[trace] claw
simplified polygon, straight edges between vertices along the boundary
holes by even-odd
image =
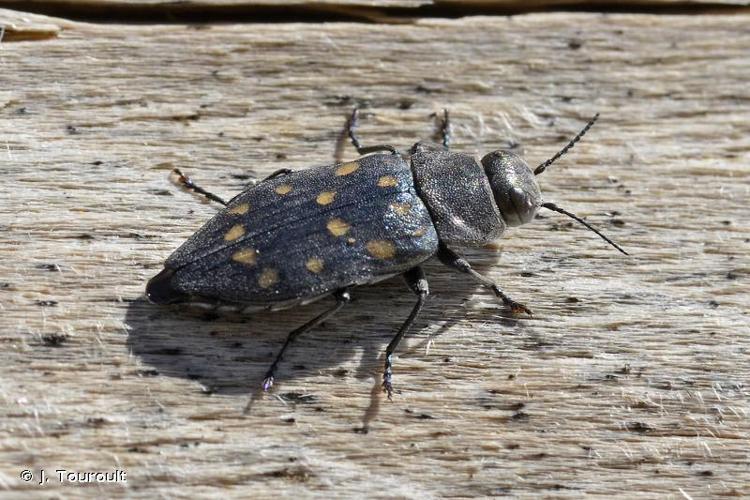
[[[529,316],[533,316],[531,310],[524,305],[513,300],[508,296],[496,285],[492,284],[490,288],[494,291],[495,295],[503,301],[504,305],[510,309],[513,314],[519,314],[524,313]]]
[[[393,387],[389,376],[384,375],[384,379],[382,384],[383,390],[383,391],[387,393],[387,397],[389,401],[392,401]]]
[[[268,392],[271,388],[272,387],[274,382],[274,378],[273,375],[268,375],[264,380],[262,385],[263,389],[264,392]]]
[[[509,300],[506,304],[510,309],[513,314],[519,314],[524,313],[529,316],[533,316],[531,310],[524,305],[515,301]]]

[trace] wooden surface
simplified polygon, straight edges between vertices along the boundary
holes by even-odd
[[[149,6],[172,7],[207,8],[229,6],[300,6],[306,5],[319,6],[325,5],[388,8],[416,8],[429,6],[444,7],[458,7],[469,8],[482,6],[509,7],[577,6],[592,5],[597,3],[585,0],[535,0],[531,1],[513,0],[348,0],[317,0],[313,3],[302,0],[192,0],[188,2],[175,2],[171,0],[18,0],[0,0],[0,4],[11,5],[33,8],[34,4],[57,5],[67,8],[78,6],[93,5],[145,7]],[[648,6],[676,4],[681,5],[748,5],[748,0],[651,0],[647,2],[640,0],[623,0],[615,4]],[[607,2],[599,2],[600,6]]]
[[[82,20],[94,20],[102,22],[170,23],[283,22],[321,22],[356,21],[395,24],[408,23],[423,18],[456,18],[481,15],[514,15],[552,10],[564,10],[688,14],[745,13],[750,0],[570,0],[298,0],[41,0],[0,0],[0,8],[5,8]]]
[[[750,175],[750,16],[537,15],[421,21],[411,25],[307,24],[168,26],[95,25],[40,19],[61,29],[53,37],[0,44],[0,170],[4,184],[0,213],[0,497],[69,497],[358,497],[421,498],[456,496],[701,498],[750,495],[748,466],[750,346],[748,279]],[[360,135],[369,144],[391,143],[402,149],[435,131],[429,114],[449,106],[454,120],[455,149],[477,155],[514,144],[534,165],[553,155],[595,111],[603,117],[581,143],[540,178],[545,198],[588,218],[633,254],[627,259],[561,216],[549,213],[500,239],[495,248],[466,251],[474,265],[535,311],[533,319],[512,318],[485,292],[437,263],[426,266],[434,295],[395,359],[395,401],[387,402],[379,390],[383,349],[414,301],[398,279],[356,291],[356,302],[296,344],[283,363],[274,392],[261,397],[257,386],[286,333],[326,307],[321,303],[278,314],[219,317],[150,305],[143,300],[144,285],[174,248],[216,211],[170,184],[167,172],[176,165],[225,197],[280,167],[298,168],[328,163],[345,116],[355,103],[365,108]],[[54,471],[126,471],[127,483],[60,484]],[[51,476],[47,485],[35,484],[41,467]],[[36,474],[30,483],[19,479],[24,468]],[[0,10],[0,20],[18,15]]]

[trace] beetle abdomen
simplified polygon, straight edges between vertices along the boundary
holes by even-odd
[[[165,267],[173,271],[169,283],[162,284],[174,293],[232,302],[266,305],[319,296],[349,285],[370,282],[405,271],[432,256],[437,250],[437,234],[426,208],[415,191],[412,175],[407,163],[398,155],[378,154],[361,158],[357,161],[296,172],[266,181],[241,193],[169,257]]]

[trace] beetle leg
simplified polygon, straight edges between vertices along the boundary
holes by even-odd
[[[229,204],[220,197],[208,191],[194,183],[192,179],[177,168],[173,168],[172,172],[175,176],[175,182],[182,188],[204,196],[208,199],[226,206]],[[259,182],[264,182],[283,175],[286,175],[293,172],[293,170],[286,168],[277,170]]]
[[[371,153],[382,151],[387,151],[393,154],[399,154],[397,150],[393,146],[382,144],[384,145],[377,145],[362,147],[358,148],[358,153],[361,155],[365,155]]]
[[[230,204],[234,201],[234,199],[243,194],[245,190],[261,184],[265,182],[273,179],[279,177],[287,175],[294,172],[294,170],[286,168],[282,168],[273,172],[269,175],[262,179],[254,179],[250,182],[244,186],[243,190],[236,195],[227,203]]]
[[[346,137],[348,136],[352,144],[357,150],[359,155],[363,155],[380,151],[388,151],[395,155],[399,152],[393,147],[389,145],[385,145],[363,146],[360,141],[356,133],[356,129],[358,125],[359,112],[358,108],[354,108],[350,116],[347,120],[345,127],[338,139],[334,156],[337,163],[342,162],[343,156],[343,150]]]
[[[443,109],[443,118],[441,126],[442,143],[445,148],[449,149],[452,139],[452,131],[450,122],[449,113],[447,109]]]
[[[416,267],[403,274],[404,279],[411,290],[417,295],[418,299],[411,312],[389,344],[386,349],[385,356],[385,365],[383,377],[383,388],[386,393],[389,400],[391,400],[393,391],[392,382],[392,359],[393,353],[402,339],[410,328],[423,307],[429,292],[429,287],[423,271],[421,267]]]
[[[286,350],[295,339],[302,334],[318,326],[342,308],[346,304],[351,301],[351,296],[347,288],[335,292],[334,296],[336,300],[336,304],[331,308],[288,334],[286,341],[267,372],[263,382],[263,391],[269,391],[274,382],[274,373]]]
[[[357,136],[355,131],[358,125],[359,111],[355,106],[347,122],[346,131],[351,142],[354,147],[359,151],[362,147],[360,140]]]
[[[450,146],[452,139],[452,130],[450,122],[449,114],[448,110],[444,108],[443,111],[443,115],[442,119],[439,119],[439,123],[441,142],[445,149],[448,150]],[[430,116],[437,119],[438,115],[437,113],[432,113]]]
[[[282,176],[287,175],[293,172],[293,169],[283,168],[275,171],[268,176],[263,179],[258,183],[260,183]]]
[[[492,290],[514,314],[527,313],[530,317],[533,313],[524,305],[513,300],[502,291],[499,286],[489,279],[476,272],[466,260],[441,243],[437,255],[438,259],[446,265],[470,276],[485,287]]]
[[[181,187],[185,189],[204,196],[208,199],[226,206],[227,202],[220,197],[202,188],[194,183],[191,178],[182,173],[179,168],[173,168],[172,172],[176,177],[175,182]]]

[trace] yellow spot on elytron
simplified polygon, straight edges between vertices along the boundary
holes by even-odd
[[[244,249],[236,252],[232,255],[232,259],[237,262],[248,265],[253,266],[256,262],[257,256],[257,252],[253,249]]]
[[[306,264],[306,268],[311,272],[315,273],[319,273],[324,269],[324,264],[322,260],[318,258],[314,257],[307,260]]]
[[[225,241],[233,241],[239,238],[245,234],[245,229],[241,224],[237,224],[232,227],[224,236]]]
[[[275,269],[271,268],[267,268],[263,270],[258,279],[258,283],[260,287],[265,289],[269,288],[275,284],[279,282],[279,277],[278,273]]]
[[[280,195],[285,195],[292,191],[292,186],[288,184],[281,184],[275,188],[275,192]]]
[[[324,191],[319,194],[316,199],[316,202],[321,205],[328,205],[334,200],[336,193],[335,191]]]
[[[377,186],[381,187],[393,187],[397,185],[399,181],[393,176],[388,175],[384,176],[381,176],[378,180]]]
[[[356,243],[356,239],[352,237],[350,237],[346,239],[347,243],[347,244],[352,245]]]
[[[367,242],[366,246],[368,253],[374,257],[380,259],[390,259],[394,257],[396,252],[395,246],[392,242],[384,240],[372,240]]]
[[[249,205],[248,203],[245,203],[238,205],[228,210],[228,213],[235,215],[242,215],[246,214],[249,210]]]
[[[350,174],[358,170],[360,165],[357,161],[345,163],[336,168],[335,173],[336,176],[345,176]]]
[[[411,205],[408,203],[393,203],[389,206],[393,211],[400,215],[407,215],[411,209]]]
[[[334,218],[329,220],[327,224],[327,228],[332,235],[336,236],[342,236],[348,232],[350,228],[349,224],[343,220],[339,218]]]
[[[412,233],[414,237],[420,237],[425,235],[427,231],[426,228],[419,228]]]

